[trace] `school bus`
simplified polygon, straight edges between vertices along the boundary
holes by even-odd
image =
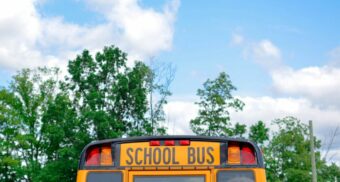
[[[161,136],[157,137],[139,137],[105,140],[93,142],[87,145],[82,152],[80,159],[77,175],[77,182],[264,182],[266,179],[263,158],[259,147],[252,142],[244,139],[236,139],[221,137],[180,136],[179,136]]]

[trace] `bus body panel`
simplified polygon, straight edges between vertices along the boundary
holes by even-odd
[[[156,181],[162,178],[167,178],[168,181],[193,181],[202,181],[202,175],[205,182],[218,182],[227,178],[231,179],[235,179],[233,176],[242,176],[241,178],[253,179],[256,182],[265,182],[266,178],[262,154],[258,146],[249,140],[220,137],[182,136],[161,136],[157,137],[143,137],[120,139],[105,140],[93,142],[87,145],[82,152],[77,175],[77,182],[97,181],[94,179],[107,179],[103,181],[111,181],[112,177],[117,181],[129,182],[138,181]],[[182,140],[191,141],[185,145],[180,144]]]
[[[208,177],[205,182],[217,182],[217,173],[220,171],[248,171],[250,170],[254,172],[255,180],[257,182],[266,182],[266,180],[265,169],[261,168],[241,168],[237,169],[221,169],[199,170],[194,170],[196,171],[188,170],[184,171],[180,170],[155,171],[143,170],[135,171],[137,170],[79,170],[77,174],[77,181],[75,182],[86,182],[87,173],[96,171],[103,172],[121,172],[123,175],[123,182],[133,182],[133,176],[136,175],[140,175],[144,176],[151,175],[205,175]]]
[[[117,172],[122,173],[123,179],[124,182],[126,182],[128,179],[128,170],[78,170],[77,174],[77,178],[76,182],[86,182],[87,177],[89,173],[94,172],[101,172],[105,173],[110,172]]]

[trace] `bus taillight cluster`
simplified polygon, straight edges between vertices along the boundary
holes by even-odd
[[[112,165],[112,164],[111,145],[104,145],[100,146],[93,146],[87,150],[86,155],[86,160],[85,165],[88,166],[107,166]]]
[[[246,143],[233,142],[229,142],[228,145],[228,152],[227,150],[228,158],[228,164],[234,165],[238,165],[242,164],[243,165],[251,165],[256,164],[256,158],[254,148],[250,145]]]

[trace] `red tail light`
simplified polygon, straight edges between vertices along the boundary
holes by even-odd
[[[255,154],[253,148],[248,145],[244,145],[242,148],[241,152],[242,164],[256,164],[256,159]]]
[[[180,142],[179,142],[181,146],[189,146],[190,144],[190,140],[180,140]]]
[[[160,141],[158,141],[152,140],[154,141],[150,141],[149,145],[152,146],[160,146]]]
[[[175,141],[173,140],[167,140],[164,142],[165,146],[174,146],[175,145]]]
[[[85,165],[88,166],[108,166],[113,165],[111,149],[111,145],[106,145],[108,144],[100,146],[100,145],[90,147],[86,152]]]
[[[87,151],[86,156],[86,164],[87,166],[94,165],[99,165],[100,163],[100,148],[98,147],[96,148],[91,148]]]

